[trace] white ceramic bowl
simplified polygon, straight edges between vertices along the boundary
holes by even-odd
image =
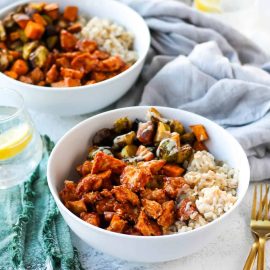
[[[148,28],[141,16],[129,7],[115,0],[100,0],[96,1],[76,0],[77,1],[69,0],[62,1],[58,0],[46,0],[46,2],[57,2],[63,10],[64,6],[73,5],[78,6],[80,15],[85,15],[88,17],[97,16],[103,18],[109,19],[124,26],[129,31],[134,34],[134,48],[138,55],[138,61],[127,70],[112,78],[96,84],[69,88],[64,88],[44,87],[27,84],[13,79],[0,72],[0,80],[1,86],[12,88],[20,92],[23,96],[28,107],[35,110],[58,115],[74,115],[83,114],[95,111],[111,104],[125,94],[134,83],[138,77],[142,69],[150,44],[150,36]],[[31,1],[30,0],[17,2],[5,8],[0,11],[0,18],[2,18],[8,13],[14,10],[17,6]],[[42,0],[34,0],[37,2],[45,2]]]
[[[106,127],[112,127],[112,122],[120,117],[126,116],[132,119],[138,118],[143,120],[149,107],[145,106],[141,107],[132,107],[119,109],[103,113],[90,118],[82,122],[70,130],[56,145],[49,159],[47,175],[49,187],[59,209],[63,217],[74,233],[91,246],[101,251],[125,260],[145,262],[158,262],[176,259],[190,254],[202,248],[212,239],[222,232],[223,227],[237,207],[241,202],[247,190],[249,183],[250,170],[247,158],[243,150],[237,141],[225,130],[213,122],[195,114],[181,110],[163,107],[157,107],[161,114],[170,119],[177,119],[182,121],[185,126],[201,123],[205,126],[209,135],[210,139],[206,144],[210,151],[216,158],[224,161],[234,168],[239,170],[238,200],[230,210],[219,218],[208,224],[195,230],[183,233],[163,236],[134,236],[115,233],[96,227],[85,222],[68,210],[62,203],[59,198],[58,193],[62,187],[65,179],[74,179],[75,166],[79,164],[87,155],[87,151],[91,142],[91,139],[97,130]]]

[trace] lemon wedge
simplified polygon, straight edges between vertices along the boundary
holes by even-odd
[[[221,11],[221,0],[195,0],[194,3],[195,8],[201,11],[211,13],[220,13]]]
[[[8,130],[1,134],[0,135],[0,160],[3,160],[8,159],[15,156],[24,150],[27,145],[28,145],[32,138],[32,130],[28,124],[22,124]]]

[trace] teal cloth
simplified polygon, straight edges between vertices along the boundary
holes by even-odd
[[[42,160],[37,168],[30,178],[21,185],[5,190],[0,190],[0,270],[47,269],[54,269],[73,270],[82,269],[78,257],[78,251],[72,246],[69,229],[61,216],[49,190],[46,178],[46,170],[48,157],[55,144],[46,136],[43,137],[44,152]]]

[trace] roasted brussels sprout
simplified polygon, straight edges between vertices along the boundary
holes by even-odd
[[[171,120],[170,123],[170,127],[172,132],[176,132],[180,134],[181,135],[183,135],[185,132],[184,125],[183,127],[182,123],[177,120]]]
[[[158,143],[162,140],[166,138],[169,138],[170,136],[170,127],[169,125],[162,122],[158,122],[157,130],[154,138],[154,143]]]
[[[133,131],[129,132],[129,133],[118,136],[114,139],[113,144],[114,148],[118,149],[119,148],[126,146],[124,145],[128,145],[132,144],[136,136],[135,132]]]
[[[25,60],[27,60],[29,57],[32,51],[37,48],[38,44],[38,41],[31,41],[33,42],[29,42],[25,44],[24,43],[22,55]]]
[[[21,40],[18,40],[14,42],[10,45],[10,49],[13,50],[20,52],[21,52],[23,48],[23,44]]]
[[[92,140],[94,146],[95,145],[104,145],[111,146],[113,141],[114,135],[113,131],[112,130],[107,128],[102,128],[104,129],[99,130],[94,136]]]
[[[166,119],[160,116],[162,115],[156,110],[158,109],[156,109],[152,107],[152,108],[149,109],[147,113],[147,118],[151,121],[155,123],[159,122],[163,122],[164,123],[169,124],[169,120]]]
[[[163,139],[160,143],[156,152],[157,156],[162,159],[167,161],[168,162],[175,162],[177,159],[179,151],[177,144],[173,139],[169,138],[165,139]]]
[[[20,40],[24,43],[25,43],[29,40],[28,39],[25,34],[25,32],[21,29],[18,30],[18,31],[20,35]]]
[[[127,158],[134,157],[136,154],[138,147],[134,145],[130,144],[132,145],[126,145],[121,151],[121,157],[123,158]]]
[[[177,163],[182,163],[184,162],[190,158],[193,152],[193,151],[192,147],[188,144],[186,144],[181,147],[180,146],[179,152],[177,158]]]
[[[117,119],[114,123],[114,131],[118,134],[126,132],[129,132],[130,131],[132,126],[132,122],[126,117],[121,118]]]
[[[46,39],[46,43],[49,49],[53,49],[56,45],[58,40],[58,38],[55,34],[54,36],[50,36]]]
[[[2,21],[0,21],[0,39],[1,41],[5,41],[6,39],[6,33],[5,28]]]
[[[49,52],[45,46],[41,45],[35,50],[35,51],[30,54],[29,58],[33,66],[33,67],[37,67],[42,68],[46,63],[48,56]]]
[[[94,146],[90,147],[88,155],[88,159],[92,160],[98,152],[102,152],[108,155],[113,156],[113,154],[110,147],[108,147],[104,146],[104,147],[103,147]]]
[[[191,131],[190,133],[186,133],[181,136],[181,143],[184,144],[188,144],[192,145],[194,143],[195,139],[195,137],[193,133]]]

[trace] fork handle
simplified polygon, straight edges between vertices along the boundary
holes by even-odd
[[[257,270],[265,270],[265,248],[266,238],[264,237],[259,237],[258,255],[257,266]]]
[[[257,241],[253,241],[255,242],[253,243],[249,253],[248,257],[244,266],[243,270],[251,270],[255,261],[258,250],[258,245],[259,247],[258,239]]]

